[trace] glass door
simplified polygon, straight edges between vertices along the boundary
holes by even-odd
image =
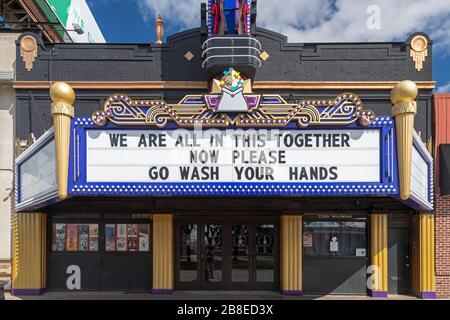
[[[199,253],[198,224],[180,224],[178,232],[179,236],[178,241],[178,249],[179,247],[178,258],[179,264],[178,281],[182,288],[191,289],[195,289],[199,284],[199,279],[198,274],[200,269],[198,255]]]
[[[219,288],[223,288],[223,244],[224,228],[223,224],[204,224],[202,227],[202,244],[200,254],[202,264],[201,267],[202,281],[201,287],[204,289]]]
[[[255,276],[254,287],[257,289],[276,289],[277,283],[277,265],[276,250],[277,240],[275,224],[267,223],[269,224],[255,224],[255,248],[253,260],[254,262],[254,272]]]
[[[188,222],[177,224],[177,237],[175,240],[177,244],[177,254],[176,258],[177,262],[176,275],[176,288],[181,290],[202,289],[218,289],[223,288],[223,242],[223,224],[195,224]]]
[[[194,219],[182,221],[177,224],[176,239],[177,246],[176,251],[176,290],[207,290],[211,289],[226,290],[276,290],[278,286],[278,275],[279,263],[278,256],[277,223],[272,219],[256,219],[252,222],[250,218],[233,219],[226,222],[222,220],[206,220],[195,219],[197,223],[191,223]]]
[[[231,271],[231,288],[248,288],[251,280],[251,248],[250,239],[251,227],[247,224],[231,224],[231,253],[230,257]]]

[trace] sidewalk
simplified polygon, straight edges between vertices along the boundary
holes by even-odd
[[[253,292],[231,291],[226,292],[208,291],[178,291],[171,295],[162,295],[158,296],[147,293],[108,292],[47,292],[40,296],[31,296],[23,297],[11,296],[9,292],[5,292],[6,300],[243,300],[333,300],[421,300],[415,297],[404,295],[391,295],[387,298],[374,298],[366,296],[327,295],[321,296],[306,295],[301,297],[297,297],[283,296],[276,292]]]

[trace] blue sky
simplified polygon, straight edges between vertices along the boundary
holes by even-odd
[[[427,32],[433,40],[433,76],[437,82],[437,88],[442,91],[450,92],[450,31],[450,2],[445,0],[280,0],[258,0],[258,10],[257,25],[283,33],[293,42],[350,41],[404,41],[412,32],[419,31]],[[200,3],[207,0],[87,0],[90,7],[107,41],[114,43],[146,43],[153,42],[155,38],[154,25],[155,18],[158,13],[162,14],[166,23],[166,36],[185,29],[200,26]]]

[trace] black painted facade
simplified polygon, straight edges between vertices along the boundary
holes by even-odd
[[[23,62],[19,58],[16,65],[16,81],[66,81],[94,81],[98,82],[119,81],[125,82],[140,81],[199,81],[207,83],[209,76],[206,70],[202,68],[202,44],[205,39],[200,29],[193,29],[170,36],[165,44],[54,44],[39,42],[38,56],[31,71],[26,70]],[[217,215],[232,220],[247,213],[249,221],[258,217],[278,217],[283,214],[300,213],[322,214],[335,213],[351,216],[361,216],[367,224],[370,212],[378,209],[392,214],[392,221],[406,219],[406,231],[410,225],[409,219],[413,211],[404,204],[387,197],[352,198],[326,197],[322,198],[308,197],[233,198],[145,197],[128,198],[114,197],[81,197],[65,200],[42,209],[49,214],[49,229],[52,223],[68,223],[82,219],[104,223],[104,214],[121,214],[125,216],[144,214],[151,212],[174,212],[175,217],[193,216],[207,219]],[[256,31],[256,38],[270,56],[255,73],[252,81],[343,82],[389,82],[405,80],[420,81],[432,81],[431,45],[422,71],[417,72],[409,55],[411,37],[402,42],[370,43],[288,43],[286,36],[259,27]],[[112,255],[84,255],[80,263],[97,272],[88,282],[93,286],[86,290],[150,290],[152,277],[142,276],[142,269],[151,272],[151,260],[145,255],[131,257],[132,261],[122,254]],[[336,277],[327,272],[329,260],[304,258],[304,272],[312,270],[322,278],[330,277],[326,285],[318,289],[314,277],[304,277],[305,292],[324,293],[365,293],[366,268],[368,257],[339,260],[340,275]],[[52,126],[49,93],[47,89],[17,89],[16,126],[17,139],[27,139],[31,132],[38,136]],[[188,94],[204,94],[208,90],[174,89],[165,90],[147,89],[130,90],[80,89],[76,91],[75,116],[88,117],[95,111],[102,109],[106,98],[117,92],[125,93],[133,99],[162,99],[168,103],[176,103]],[[350,91],[360,97],[366,109],[372,110],[379,116],[391,115],[390,89],[335,89],[255,90],[256,93],[279,94],[289,102],[307,99],[332,99],[341,93]],[[419,90],[418,112],[415,118],[415,127],[425,143],[432,135],[432,90]],[[54,275],[51,271],[75,262],[73,256],[49,254],[50,267],[49,272],[50,288],[64,290],[64,278]],[[121,276],[122,269],[115,266],[128,264],[135,270],[126,280]],[[125,283],[108,283],[111,278],[122,279]],[[193,55],[193,59],[189,61],[184,57],[189,50]],[[19,38],[17,44],[17,56],[20,57]],[[100,272],[101,265],[109,266]],[[343,280],[353,279],[342,285]],[[144,277],[145,281],[139,282]]]
[[[31,71],[27,71],[23,62],[19,61],[16,67],[16,81],[208,81],[207,71],[202,68],[201,47],[203,38],[198,28],[170,36],[165,44],[58,44],[40,43],[36,60]],[[262,51],[266,51],[270,56],[256,71],[254,81],[312,81],[316,82],[329,81],[349,82],[356,81],[401,81],[406,79],[414,81],[432,81],[432,58],[426,59],[423,70],[419,72],[414,69],[414,63],[409,55],[411,37],[402,42],[370,43],[289,43],[284,35],[258,28],[256,38],[262,45]],[[51,126],[49,90],[17,90],[17,136],[21,139],[26,139],[30,132],[40,135]],[[119,90],[76,90],[75,116],[90,116],[94,111],[102,109],[106,98]],[[415,118],[415,128],[426,142],[431,136],[432,90],[420,90],[418,100],[418,113]],[[361,98],[366,109],[374,110],[376,115],[391,115],[390,90],[350,90]],[[158,98],[170,103],[176,103],[188,94],[201,94],[208,90],[126,90],[124,93],[135,99],[148,98]],[[309,90],[275,90],[289,102],[307,99],[330,99],[347,90]],[[189,51],[195,56],[189,62],[184,56]],[[255,90],[256,93],[274,93],[274,90]],[[18,38],[17,56],[21,57]],[[433,54],[429,46],[429,58]]]

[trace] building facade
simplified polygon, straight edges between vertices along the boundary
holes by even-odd
[[[14,72],[16,45],[15,41],[20,34],[16,32],[4,32],[0,34],[0,54],[2,57],[0,64],[0,163],[0,197],[3,201],[0,201],[0,281],[10,284],[11,263],[11,219],[14,208],[14,159],[15,155],[14,144],[14,135],[15,93],[13,87]]]
[[[10,288],[11,276],[11,229],[12,213],[14,209],[14,159],[21,153],[22,149],[27,147],[34,139],[33,134],[21,140],[16,140],[15,127],[15,94],[12,83],[15,79],[16,51],[16,41],[19,35],[26,30],[33,30],[41,32],[41,45],[45,42],[106,42],[87,4],[84,0],[64,1],[14,1],[3,1],[0,5],[0,105],[0,182],[1,187],[0,194],[0,252],[0,280],[8,283],[5,287]],[[38,44],[35,37],[27,37],[22,40],[19,59],[26,62],[26,69],[30,69],[36,53]],[[75,26],[78,30],[74,31]]]
[[[33,34],[21,34],[16,51],[25,37],[33,37],[39,45],[35,59],[18,61],[16,69],[17,138],[22,139],[32,132],[40,138],[16,159],[16,210],[13,223],[14,241],[13,292],[17,294],[38,294],[45,290],[112,290],[147,291],[160,295],[178,290],[273,290],[287,295],[316,294],[357,294],[383,297],[391,293],[414,294],[423,298],[435,298],[433,160],[425,144],[432,138],[432,43],[426,34],[415,33],[403,42],[369,43],[290,43],[285,36],[256,26],[256,1],[241,1],[233,12],[228,1],[212,1],[201,7],[201,27],[176,34],[162,42],[163,21],[157,21],[158,38],[155,44],[50,44]]]

